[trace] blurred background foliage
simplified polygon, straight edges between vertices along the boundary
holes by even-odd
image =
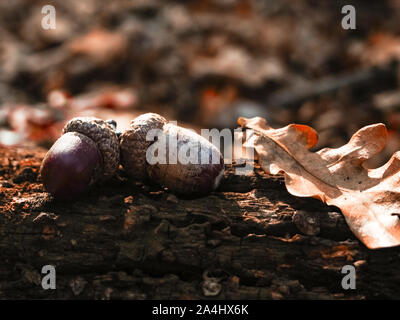
[[[379,165],[400,147],[400,98],[398,64],[400,53],[400,0],[373,1],[287,0],[202,0],[170,1],[160,0],[114,1],[84,0],[54,1],[14,0],[0,2],[0,143],[5,145],[38,144],[48,146],[60,135],[63,124],[73,116],[90,115],[117,120],[120,129],[127,127],[131,119],[142,113],[152,111],[192,128],[235,128],[238,116],[261,116],[267,118],[272,126],[283,126],[293,122],[309,124],[319,132],[319,142],[316,148],[341,146],[362,126],[378,122],[384,122],[389,128],[388,145],[381,157],[371,161],[370,166]],[[45,30],[41,28],[42,6],[52,4],[57,11],[56,30]],[[356,30],[343,30],[341,7],[351,3],[356,9]]]

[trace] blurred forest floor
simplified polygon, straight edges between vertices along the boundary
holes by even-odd
[[[238,116],[263,116],[274,126],[282,126],[293,122],[309,124],[319,132],[320,140],[316,148],[341,146],[359,127],[381,121],[389,127],[389,144],[381,157],[371,162],[371,166],[382,164],[395,151],[400,149],[400,97],[397,61],[400,55],[400,1],[390,0],[369,3],[359,0],[350,2],[356,9],[356,30],[344,30],[341,26],[343,1],[281,0],[277,1],[225,0],[162,1],[155,0],[99,2],[94,0],[48,1],[15,0],[0,2],[0,145],[22,145],[28,141],[47,147],[58,137],[65,121],[74,116],[90,115],[117,120],[121,129],[127,127],[131,119],[143,112],[153,111],[194,128],[235,128]],[[56,30],[45,30],[41,28],[42,6],[53,4],[57,11]]]

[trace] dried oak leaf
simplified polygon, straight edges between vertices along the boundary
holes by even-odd
[[[336,149],[325,148],[317,152],[308,151],[317,143],[318,138],[315,130],[305,125],[292,124],[279,129],[272,129],[263,118],[256,117],[251,119],[239,118],[238,122],[241,127],[253,130],[248,132],[244,146],[254,148],[259,159],[261,167],[270,174],[284,173],[286,187],[291,194],[302,197],[314,197],[330,205],[334,205],[340,208],[351,230],[368,248],[373,249],[400,245],[400,221],[398,213],[400,213],[400,152],[396,152],[386,164],[376,169],[367,169],[363,167],[363,162],[381,152],[386,142],[387,134],[385,125],[380,123],[367,126],[362,128],[354,134],[348,143],[341,147]]]

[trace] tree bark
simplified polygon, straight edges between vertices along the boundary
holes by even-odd
[[[73,202],[58,202],[44,192],[38,172],[45,150],[26,146],[25,148],[1,148],[0,177],[0,299],[275,299],[349,299],[400,298],[400,248],[369,250],[354,237],[339,210],[328,206],[314,199],[294,197],[287,192],[282,177],[270,177],[258,168],[249,176],[234,175],[234,166],[227,166],[224,180],[218,190],[206,197],[190,199],[179,198],[161,188],[130,181],[122,170],[112,181],[92,189],[90,193]],[[56,268],[56,290],[42,289],[42,268],[47,264]],[[356,272],[356,289],[343,290],[341,282],[345,274],[341,273],[343,265],[354,265]]]

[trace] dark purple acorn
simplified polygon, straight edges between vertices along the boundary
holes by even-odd
[[[57,140],[45,156],[40,169],[42,179],[45,189],[57,199],[67,200],[75,198],[85,194],[92,185],[101,180],[105,180],[113,176],[117,169],[119,164],[119,148],[118,139],[112,126],[108,123],[102,120],[94,118],[74,118],[67,123],[63,130],[64,134]]]
[[[69,199],[77,197],[86,192],[91,185],[96,181],[103,166],[102,162],[102,158],[95,142],[89,138],[79,133],[73,132],[69,132],[60,137],[51,148],[46,155],[42,163],[41,174],[43,183],[46,190],[57,198],[62,199]]]

